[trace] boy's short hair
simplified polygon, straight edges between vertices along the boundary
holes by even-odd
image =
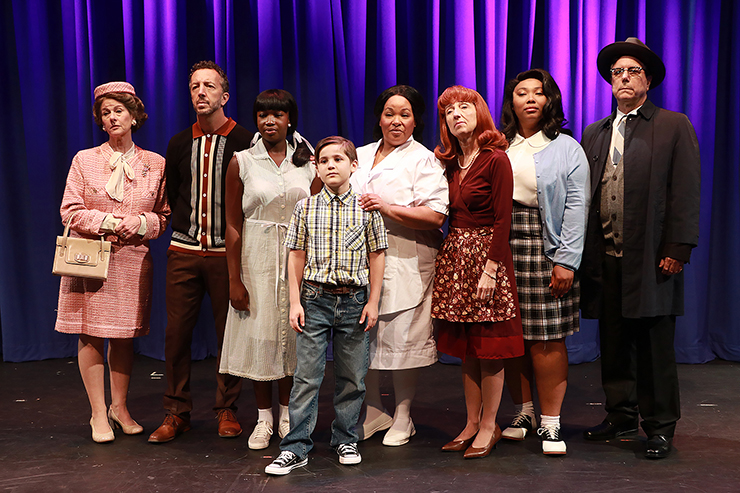
[[[319,141],[315,149],[315,158],[317,165],[320,158],[321,151],[326,147],[332,145],[338,145],[343,153],[349,158],[350,162],[358,160],[355,145],[349,140],[340,136],[329,136]]]

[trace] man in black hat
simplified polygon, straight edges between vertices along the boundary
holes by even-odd
[[[699,228],[700,163],[698,143],[693,127],[685,115],[656,107],[647,97],[648,90],[659,85],[665,77],[665,67],[660,57],[635,37],[603,47],[597,59],[599,72],[610,85],[618,106],[610,116],[588,126],[584,132],[582,144],[590,162],[592,199],[581,271],[582,292],[581,305],[583,318],[599,318],[601,345],[602,385],[605,391],[607,416],[601,424],[584,431],[586,440],[606,440],[637,433],[638,413],[643,420],[641,424],[648,437],[646,458],[663,458],[670,455],[676,422],[680,416],[679,389],[674,347],[675,317],[683,314],[683,267],[697,243]]]

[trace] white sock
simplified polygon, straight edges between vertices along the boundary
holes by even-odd
[[[529,401],[521,404],[515,404],[515,413],[518,414],[521,412],[533,418],[535,417],[534,410],[533,401]]]
[[[272,426],[273,424],[273,417],[272,408],[269,408],[265,409],[258,409],[258,421],[265,421]]]
[[[290,419],[289,418],[289,406],[285,406],[281,404],[279,406],[279,420],[281,421]]]
[[[542,427],[551,426],[551,427],[560,428],[560,416],[551,416],[541,415],[540,419]]]

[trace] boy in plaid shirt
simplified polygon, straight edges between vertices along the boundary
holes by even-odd
[[[318,194],[302,200],[296,204],[285,242],[289,249],[288,274],[290,293],[290,324],[297,333],[297,366],[289,405],[290,431],[280,443],[281,453],[264,471],[269,474],[283,475],[308,463],[307,453],[314,447],[310,436],[316,424],[319,389],[323,380],[328,339],[333,330],[335,385],[334,405],[336,417],[332,425],[331,447],[336,447],[340,464],[356,464],[362,461],[357,446],[358,436],[355,430],[365,393],[364,379],[368,368],[369,341],[368,332],[376,323],[384,268],[384,251],[387,247],[387,235],[380,212],[363,212],[349,183],[350,176],[357,168],[357,155],[353,143],[341,137],[327,137],[319,142],[316,148],[316,168],[324,186]]]

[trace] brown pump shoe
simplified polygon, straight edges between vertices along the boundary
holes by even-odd
[[[471,445],[465,452],[463,456],[464,459],[469,459],[482,458],[486,457],[490,454],[491,450],[495,448],[497,442],[501,439],[502,435],[501,429],[497,423],[495,426],[494,432],[488,445],[482,448],[476,448]]]
[[[456,439],[445,444],[441,449],[444,452],[456,452],[463,451],[467,450],[474,440],[476,435],[464,440]]]
[[[242,434],[242,429],[234,413],[229,409],[222,409],[217,412],[218,428],[218,433],[221,438],[236,438]]]
[[[190,426],[188,422],[181,418],[172,414],[168,413],[163,422],[148,438],[148,442],[153,443],[163,443],[171,441],[183,432],[190,430]]]

